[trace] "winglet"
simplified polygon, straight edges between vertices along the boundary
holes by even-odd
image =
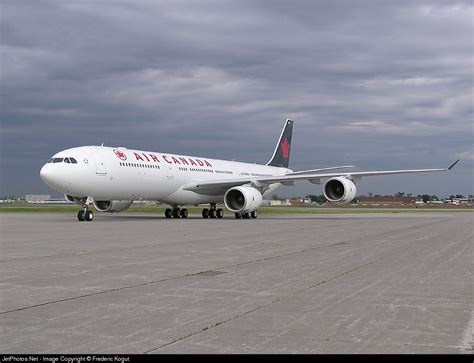
[[[456,160],[451,166],[449,166],[447,170],[450,170],[461,160],[460,159]]]

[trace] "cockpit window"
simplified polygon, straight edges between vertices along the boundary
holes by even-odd
[[[71,157],[68,157],[64,158],[52,158],[46,163],[62,163],[60,162],[76,164],[78,163],[76,159]]]

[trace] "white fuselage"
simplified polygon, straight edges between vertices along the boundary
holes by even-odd
[[[56,162],[49,162],[42,167],[40,174],[42,179],[52,188],[70,196],[79,197],[91,197],[97,200],[137,200],[141,199],[154,200],[170,204],[193,204],[222,202],[225,194],[214,196],[198,194],[192,191],[183,190],[184,186],[190,182],[199,181],[211,181],[228,180],[262,176],[280,176],[291,172],[291,169],[254,164],[154,152],[101,146],[85,146],[65,150],[55,154],[51,160],[57,159]],[[74,158],[77,163],[57,162],[61,158]],[[266,193],[270,193],[282,184],[275,183],[270,186]]]

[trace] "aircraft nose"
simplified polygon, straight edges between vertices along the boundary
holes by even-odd
[[[43,181],[48,185],[54,189],[61,190],[63,186],[64,182],[62,179],[60,171],[54,166],[48,163],[43,166],[40,171],[40,176]]]
[[[43,181],[48,184],[51,180],[51,170],[48,164],[46,164],[41,168],[40,172],[40,176]]]

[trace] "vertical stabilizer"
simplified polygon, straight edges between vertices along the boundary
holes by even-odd
[[[283,167],[287,168],[289,164],[289,160],[291,148],[292,132],[293,124],[293,120],[287,119],[285,123],[271,160],[267,164],[268,166]]]

